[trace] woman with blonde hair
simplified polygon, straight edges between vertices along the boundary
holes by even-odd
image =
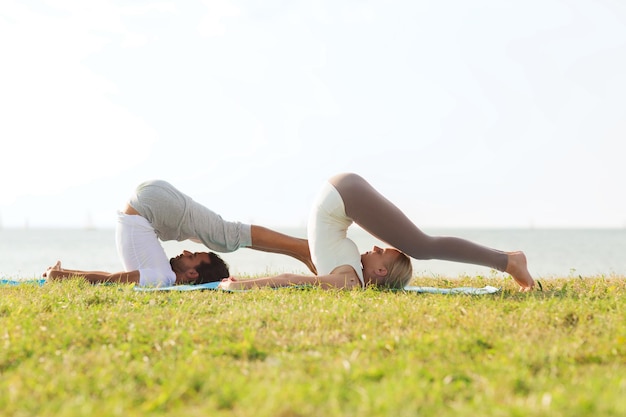
[[[526,258],[523,252],[505,252],[485,247],[460,238],[441,236],[430,236],[421,231],[401,210],[383,196],[361,177],[351,172],[332,176],[323,186],[310,213],[307,232],[311,258],[317,269],[318,276],[286,274],[270,277],[242,280],[231,277],[224,279],[219,286],[224,289],[246,289],[265,286],[276,287],[309,284],[319,285],[323,288],[361,288],[372,285],[396,288],[403,288],[412,277],[411,257],[417,259],[437,259],[482,265],[509,273],[525,292],[534,287],[534,282],[527,268]],[[355,243],[347,237],[347,229],[354,222],[375,237],[393,247],[382,249],[376,246],[370,251],[360,255]]]

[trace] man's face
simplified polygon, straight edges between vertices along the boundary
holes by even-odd
[[[176,273],[184,273],[191,269],[196,269],[201,263],[205,263],[209,264],[211,263],[208,252],[198,252],[192,253],[188,251],[184,250],[182,254],[170,259],[170,263],[172,270]]]

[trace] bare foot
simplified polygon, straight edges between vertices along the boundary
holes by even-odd
[[[507,267],[505,271],[512,276],[515,281],[521,286],[520,291],[530,291],[534,287],[535,283],[527,268],[527,262],[525,254],[520,251],[516,252],[507,252],[508,260]]]
[[[309,270],[315,275],[317,275],[317,270],[311,258],[310,251],[307,240],[297,238],[298,244],[295,253],[287,253],[291,256],[297,259],[306,265]]]
[[[61,263],[62,262],[58,261],[54,265],[48,268],[47,269],[42,275],[42,277],[46,278],[49,277],[50,273],[50,271],[59,270],[59,271],[62,270]]]
[[[309,255],[309,257],[304,259],[299,259],[304,263],[305,263],[310,271],[315,275],[317,275],[317,270],[310,257]]]
[[[317,270],[311,258],[309,246],[307,240],[298,238],[297,240],[298,242],[295,253],[289,254],[294,257],[306,265],[309,270],[315,275],[317,275]]]

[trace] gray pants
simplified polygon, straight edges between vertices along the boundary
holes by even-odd
[[[210,249],[219,252],[232,252],[241,247],[248,247],[252,245],[250,225],[239,222],[224,221],[221,216],[195,201],[165,181],[159,180],[143,182],[137,188],[129,203],[141,216],[148,220],[162,241],[173,240],[181,241],[189,239],[197,239]]]

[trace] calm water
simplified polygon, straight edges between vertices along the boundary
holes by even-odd
[[[528,255],[530,272],[537,277],[556,277],[610,275],[626,276],[626,229],[588,230],[502,230],[451,229],[441,230],[425,229],[427,233],[462,237],[490,247],[506,250],[523,250]],[[115,246],[114,230],[2,229],[0,233],[0,278],[28,278],[39,277],[46,268],[57,260],[61,260],[64,267],[74,269],[116,271],[121,270]],[[290,272],[306,272],[304,266],[288,257],[244,249],[221,256],[230,264],[233,275]],[[490,274],[490,270],[484,267],[440,261],[414,261],[415,273],[426,276],[448,276]],[[203,246],[189,242],[164,242],[167,255],[174,256],[186,248],[193,251],[204,250]],[[362,251],[369,250],[373,244],[381,244],[358,228],[350,234]],[[301,237],[305,236],[305,229],[282,229],[286,233]]]

